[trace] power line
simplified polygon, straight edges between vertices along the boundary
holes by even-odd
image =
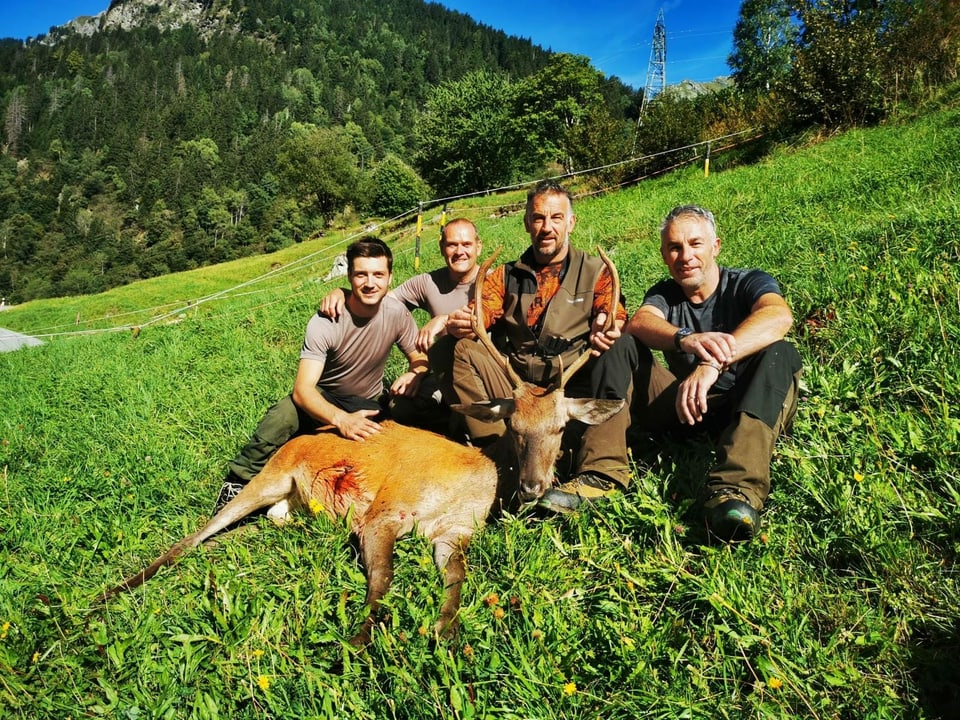
[[[221,300],[266,293],[271,288],[247,289],[267,280],[291,274],[296,271],[322,263],[330,263],[341,249],[360,236],[400,222],[406,217],[417,214],[419,205],[380,223],[364,227],[332,244],[248,280],[192,301],[178,301],[104,317],[96,320],[85,320],[84,324],[159,311],[141,323],[131,322],[104,328],[89,328],[81,330],[57,331],[66,324],[23,333],[38,338],[45,338],[89,335],[127,331],[137,333],[143,328],[166,322],[178,322],[190,311],[194,311],[201,306]],[[639,163],[673,153],[681,152],[754,133],[754,128],[744,130],[642,156],[635,156],[613,163],[555,176],[550,179],[559,180],[589,176],[634,163]],[[423,201],[422,207],[436,207],[457,200],[512,190],[518,190],[535,185],[539,180]],[[381,235],[385,240],[405,234],[402,228]],[[256,307],[273,304],[280,300],[271,300]],[[398,252],[408,253],[415,251],[410,247]],[[516,211],[521,211],[524,203],[517,203]],[[440,217],[438,213],[429,219],[435,221]],[[749,137],[740,142],[752,141],[756,137]],[[484,207],[468,209],[482,212]],[[504,205],[500,204],[495,207],[500,210]],[[290,298],[291,294],[287,293],[283,298]],[[678,163],[675,168],[686,163]]]

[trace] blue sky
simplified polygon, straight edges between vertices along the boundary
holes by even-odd
[[[615,75],[628,84],[639,89],[645,85],[654,29],[659,11],[663,9],[666,34],[666,53],[665,76],[667,84],[675,84],[683,80],[706,82],[730,73],[726,60],[732,50],[732,34],[739,14],[740,0],[666,0],[660,3],[649,0],[551,0],[547,2],[520,2],[513,0],[439,0],[442,5],[469,15],[478,21],[508,33],[531,39],[534,43],[555,51],[585,55],[590,58],[594,67],[608,75]]]
[[[645,84],[654,26],[660,9],[664,11],[667,47],[665,73],[667,85],[686,80],[705,82],[730,73],[725,61],[732,49],[732,34],[741,3],[737,0],[667,0],[660,2],[645,0],[551,0],[547,2],[523,2],[516,0],[440,0],[442,5],[469,15],[478,21],[512,35],[524,37],[545,48],[588,56],[596,68],[638,89]],[[0,17],[0,37],[24,38],[44,34],[53,26],[62,24],[78,16],[98,14],[109,6],[109,0],[5,0]]]

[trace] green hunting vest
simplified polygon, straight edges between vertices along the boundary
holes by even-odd
[[[531,328],[527,324],[528,311],[536,295],[537,283],[532,249],[527,249],[517,262],[504,264],[505,291],[503,304],[504,314],[494,332],[496,344],[509,358],[515,370],[527,381],[544,386],[557,379],[562,368],[568,367],[584,352],[588,350],[595,287],[605,266],[601,259],[586,254],[570,245],[561,276],[560,286],[542,314],[536,326]]]

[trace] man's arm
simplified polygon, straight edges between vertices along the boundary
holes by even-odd
[[[783,338],[793,325],[792,312],[783,298],[775,293],[765,293],[755,301],[749,314],[732,333],[712,332],[695,333],[682,339],[680,345],[682,351],[696,355],[701,361],[714,362],[725,368],[734,362],[747,358]],[[671,336],[670,344],[675,345]]]
[[[613,278],[606,267],[602,272],[595,287],[592,311],[593,316],[589,338],[593,355],[597,356],[609,349],[621,335],[627,318],[627,313],[622,292],[616,301],[615,318],[609,330],[604,329],[611,310],[610,296],[612,288]]]
[[[662,311],[654,305],[642,305],[636,312],[627,324],[625,330],[636,337],[649,348],[664,351],[677,349],[675,337],[679,328],[666,320]],[[736,334],[717,332],[703,332],[689,335],[681,339],[680,350],[695,355],[702,362],[713,363],[723,368],[742,356],[738,351]],[[761,348],[756,347],[753,353]]]
[[[400,395],[408,397],[415,397],[423,377],[427,372],[429,368],[427,355],[416,350],[405,354],[409,363],[407,372],[397,377],[391,385],[390,394],[395,396]]]
[[[334,405],[325,398],[317,387],[324,368],[324,362],[320,360],[302,358],[299,363],[292,396],[295,404],[319,423],[333,425],[343,437],[354,440],[363,440],[379,431],[381,426],[369,418],[378,414],[377,410],[360,410],[353,413],[349,413]]]
[[[792,313],[784,298],[775,293],[767,293],[759,297],[752,307],[750,315],[734,330],[733,335],[736,340],[737,360],[748,357],[784,338],[793,325]]]
[[[676,402],[677,414],[682,423],[693,425],[701,421],[707,409],[707,395],[727,365],[750,356],[784,337],[792,325],[792,314],[785,300],[777,293],[766,293],[756,300],[749,315],[731,334],[714,332],[695,333],[681,339],[681,350],[699,357],[700,362],[679,385]],[[675,350],[675,335],[678,328],[667,321],[659,308],[645,304],[633,315],[626,329],[653,350]]]
[[[428,352],[431,346],[435,343],[437,339],[447,334],[446,327],[449,315],[441,314],[432,318],[420,328],[417,338],[416,346],[419,351],[424,353]]]

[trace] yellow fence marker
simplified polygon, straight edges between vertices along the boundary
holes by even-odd
[[[422,225],[422,212],[423,204],[421,201],[418,205],[418,212],[416,230],[415,257],[415,270],[419,270],[420,264],[421,243]]]

